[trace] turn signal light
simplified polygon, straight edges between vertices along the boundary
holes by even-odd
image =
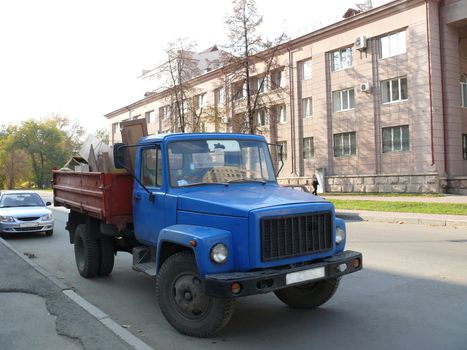
[[[240,293],[241,289],[241,285],[237,282],[233,282],[235,283],[232,283],[231,287],[231,291],[233,294],[237,294]]]
[[[353,259],[352,262],[353,267],[356,268],[360,267],[360,259],[356,258],[358,259]]]

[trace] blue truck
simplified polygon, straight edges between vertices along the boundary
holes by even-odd
[[[169,323],[180,333],[197,337],[209,337],[223,328],[232,317],[235,298],[272,292],[283,302],[293,308],[313,309],[325,303],[335,294],[342,276],[362,269],[362,253],[345,250],[346,230],[344,221],[336,217],[334,206],[323,198],[278,185],[274,166],[266,139],[256,135],[211,133],[154,135],[142,138],[136,145],[114,145],[114,160],[117,167],[128,169],[127,173],[86,173],[55,171],[53,175],[54,202],[70,209],[67,225],[79,273],[86,278],[110,275],[118,251],[133,254],[133,268],[156,278],[156,294],[161,311]]]

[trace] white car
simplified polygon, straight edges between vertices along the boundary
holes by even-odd
[[[53,232],[54,219],[51,210],[46,207],[52,204],[49,202],[45,203],[39,195],[33,191],[4,191],[0,193],[0,234],[5,235],[9,233],[45,232],[46,236],[51,236]]]

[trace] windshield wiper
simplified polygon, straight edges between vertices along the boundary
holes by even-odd
[[[196,182],[198,183],[193,183],[181,186],[178,187],[191,187],[205,185],[221,185],[228,186],[228,183],[226,182]]]
[[[266,184],[266,181],[264,179],[260,179],[244,178],[238,178],[240,179],[229,180],[228,183],[235,183],[248,182],[252,182]]]

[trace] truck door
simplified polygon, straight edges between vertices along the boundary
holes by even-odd
[[[144,186],[153,194],[151,196],[136,180],[134,184],[133,201],[134,223],[135,235],[138,240],[149,245],[155,245],[160,231],[164,226],[164,217],[163,212],[164,210],[165,196],[163,180],[163,165],[160,144],[140,148],[140,155],[137,159],[136,166],[136,175]]]

